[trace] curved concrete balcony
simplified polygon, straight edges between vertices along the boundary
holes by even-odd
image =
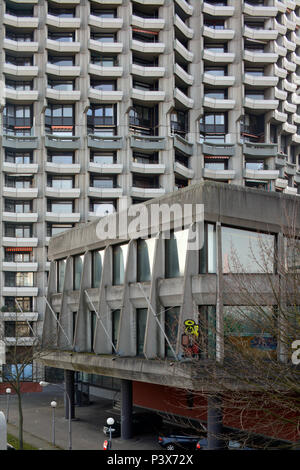
[[[5,197],[14,198],[29,199],[33,199],[37,197],[38,195],[38,188],[15,188],[3,186],[3,196]]]
[[[14,27],[15,28],[28,28],[32,29],[32,28],[36,29],[38,26],[39,22],[39,18],[31,16],[29,17],[16,16],[6,13],[4,13],[3,18],[3,24]],[[26,2],[21,2],[24,3]]]
[[[295,142],[296,144],[300,144],[300,135],[295,133],[295,134],[292,135],[292,142]],[[300,180],[299,181],[300,183]]]
[[[284,57],[286,56],[288,51],[287,50],[285,47],[281,46],[275,42],[274,45],[274,52],[278,54],[279,56]]]
[[[206,108],[220,110],[230,110],[234,108],[235,106],[235,100],[227,99],[219,99],[207,97],[204,96],[203,102],[203,106]]]
[[[191,109],[194,105],[194,100],[190,98],[177,88],[175,88],[174,93],[174,99],[178,101],[183,107]]]
[[[117,31],[121,29],[123,25],[123,19],[121,18],[109,18],[99,17],[95,15],[91,14],[90,13],[88,20],[88,24],[93,27],[108,31]]]
[[[63,53],[76,53],[80,52],[80,42],[71,41],[73,42],[71,42],[54,40],[47,38],[46,43],[46,49],[56,52]]]
[[[300,115],[296,113],[294,113],[293,118],[293,122],[296,124],[300,124]]]
[[[5,134],[4,133],[2,141],[2,145],[3,147],[12,148],[18,150],[34,150],[38,148],[38,138],[34,136],[17,136]]]
[[[277,100],[256,99],[251,99],[253,98],[246,97],[244,103],[244,107],[247,108],[257,110],[274,110],[278,107],[279,101]]]
[[[213,5],[205,1],[204,0],[202,9],[203,13],[206,13],[212,16],[221,17],[229,17],[233,16],[235,11],[235,7],[233,6],[217,5]]]
[[[218,87],[229,87],[234,85],[236,78],[233,76],[217,76],[206,72],[206,73],[203,74],[203,83],[211,85]]]
[[[297,171],[294,177],[294,181],[296,184],[300,184],[300,173]]]
[[[89,134],[88,137],[88,147],[94,149],[113,150],[117,150],[122,149],[123,145],[123,137],[119,136],[99,136],[95,134]]]
[[[135,173],[146,174],[164,174],[166,168],[165,164],[145,164],[133,162],[131,164],[131,171]]]
[[[173,135],[173,143],[174,147],[182,153],[188,156],[191,156],[193,153],[194,144],[190,142],[184,138],[177,134]]]
[[[285,36],[287,32],[287,28],[286,25],[283,25],[280,23],[275,19],[274,20],[274,25],[275,29],[279,32],[280,35]]]
[[[295,83],[298,87],[300,84],[300,78],[297,74],[296,76],[296,73],[292,73],[292,77],[293,83]]]
[[[279,176],[279,170],[260,170],[244,169],[243,173],[243,177],[247,179],[269,181],[277,179]]]
[[[143,5],[152,6],[163,6],[165,1],[166,0],[137,0],[137,2],[138,3]],[[108,0],[108,3],[113,4],[122,4],[122,1],[124,0],[112,0],[110,3]],[[97,4],[98,3],[103,3],[103,0],[95,0]],[[136,1],[136,0],[132,0],[135,1]],[[182,0],[184,1],[186,0]]]
[[[11,347],[14,346],[22,347],[23,346],[25,347],[32,346],[36,343],[36,339],[35,337],[31,337],[27,336],[29,337],[5,337],[5,343],[6,345]]]
[[[275,87],[274,92],[274,94],[275,98],[280,100],[283,101],[287,99],[287,95],[288,95],[286,91],[278,89],[279,88]]]
[[[275,187],[281,189],[285,189],[288,185],[288,180],[281,178],[277,178],[275,181]]]
[[[284,36],[283,39],[283,44],[285,48],[286,46],[286,49],[292,52],[294,52],[296,49],[296,44],[293,42],[289,40],[288,40],[286,36]]]
[[[134,40],[131,40],[130,48],[135,51],[147,54],[162,54],[165,50],[165,44],[161,42],[153,43],[149,43],[136,40],[132,39]]]
[[[123,95],[123,91],[106,91],[100,90],[90,87],[88,92],[88,96],[91,101],[93,102],[114,103],[122,101]]]
[[[38,213],[25,213],[7,212],[3,212],[2,215],[2,220],[8,222],[25,222],[32,223],[37,222],[38,218]]]
[[[233,63],[235,59],[235,53],[214,52],[209,49],[204,49],[203,54],[203,60],[210,63],[217,64],[226,64]]]
[[[298,194],[298,189],[295,187],[291,187],[287,186],[284,191],[284,194],[288,194],[290,195],[297,196]]]
[[[139,150],[148,151],[155,151],[164,150],[166,146],[166,137],[156,136],[131,135],[130,140],[130,144],[131,148]]]
[[[80,168],[81,168],[80,164],[59,164],[50,162],[46,162],[45,165],[45,171],[50,173],[63,174],[79,174],[80,172]]]
[[[102,164],[91,162],[89,162],[88,167],[88,171],[99,174],[121,174],[123,170],[123,164]]]
[[[65,29],[69,29],[67,30],[74,29],[80,29],[81,19],[77,17],[67,18],[59,17],[49,14],[48,13],[46,19],[46,23],[48,26],[52,26],[56,28]]]
[[[121,77],[123,74],[123,67],[105,67],[94,64],[89,64],[89,74],[102,77]]]
[[[285,13],[287,8],[286,4],[281,1],[283,0],[274,0],[274,5],[278,10],[280,12]]]
[[[46,98],[51,99],[57,101],[61,101],[74,102],[79,101],[81,96],[81,92],[78,90],[74,90],[66,91],[56,90],[51,88],[47,88],[46,91]]]
[[[165,28],[165,20],[162,18],[145,18],[132,14],[131,17],[131,24],[133,27],[140,28],[144,30],[148,30],[159,31]]]
[[[146,67],[135,64],[132,64],[131,68],[131,72],[132,74],[140,77],[144,77],[161,78],[165,76],[165,67]]]
[[[278,53],[274,53],[258,52],[246,50],[245,49],[243,57],[244,61],[252,63],[276,63],[278,59]]]
[[[275,157],[277,154],[277,148],[278,148],[277,144],[261,143],[254,143],[248,142],[243,144],[243,154],[248,157],[259,158],[257,159],[262,158]]]
[[[3,295],[10,296],[32,296],[34,297],[38,295],[38,287],[8,287],[4,286],[2,291]],[[33,340],[33,337],[29,339]]]
[[[254,88],[263,88],[274,87],[278,84],[279,78],[274,76],[256,76],[249,74],[246,73],[244,76],[244,84],[245,84]]]
[[[165,99],[166,94],[165,91],[146,91],[135,88],[132,88],[131,93],[131,98],[136,100],[139,101],[150,103],[163,102]]]
[[[2,245],[6,247],[37,247],[38,245],[38,238],[36,237],[32,237],[28,238],[24,237],[3,237],[2,240]]]
[[[297,131],[297,126],[293,124],[291,124],[287,122],[285,122],[282,127],[282,129],[286,132],[290,134],[295,134]]]
[[[284,170],[287,175],[290,176],[294,176],[296,173],[296,168],[297,170],[296,164],[290,163],[291,162],[286,162],[286,165]]]
[[[287,155],[286,155],[282,153],[278,152],[275,158],[275,163],[276,167],[282,168],[285,167],[287,160]]]
[[[183,34],[184,34],[187,39],[192,39],[194,36],[194,30],[186,25],[179,16],[180,15],[175,14],[174,22],[174,26],[178,28],[181,32]]]
[[[80,196],[80,192],[81,192],[80,188],[64,189],[55,188],[47,186],[45,190],[45,194],[47,197],[51,197],[68,199],[72,199],[79,198]]]
[[[277,15],[278,11],[276,7],[274,6],[266,6],[252,5],[245,2],[244,1],[243,10],[244,14],[253,17],[266,17],[270,18],[271,17],[275,18]]]
[[[12,102],[18,103],[20,104],[33,103],[33,102],[38,100],[39,94],[40,93],[36,90],[30,90],[18,91],[13,89],[7,88],[5,88],[5,95],[6,99],[8,99]]]
[[[297,67],[298,66],[294,63],[288,60],[286,59],[288,58],[284,58],[283,60],[283,64],[284,68],[290,72],[295,72]]]
[[[17,272],[36,272],[38,269],[38,263],[36,262],[5,262],[5,260],[2,264],[2,268],[4,271]]]
[[[174,162],[174,172],[178,175],[182,176],[185,178],[190,179],[194,178],[195,174],[194,170],[187,167],[178,162]]]
[[[293,42],[298,46],[300,46],[300,37],[296,32],[292,32],[292,33],[291,37]]]
[[[38,164],[34,164],[30,163],[26,164],[18,164],[7,162],[3,162],[2,167],[2,171],[5,172],[11,173],[28,174],[36,174],[38,171]]]
[[[21,77],[32,78],[37,76],[39,70],[37,66],[18,66],[8,63],[4,63],[3,66],[3,70],[6,75],[10,75],[14,77]]]
[[[274,71],[275,75],[279,77],[280,78],[284,78],[282,79],[286,78],[288,73],[287,70],[284,69],[280,67],[276,64],[274,66]]]
[[[192,62],[194,57],[194,54],[187,49],[178,39],[175,39],[174,42],[174,51],[176,51],[184,60],[188,62]]]
[[[276,40],[278,36],[278,31],[275,29],[266,30],[264,29],[257,29],[246,26],[244,26],[243,31],[243,36],[250,39],[257,40],[265,40],[267,41],[272,40]]]
[[[89,187],[88,190],[88,194],[90,197],[109,198],[118,198],[122,196],[123,194],[123,188],[117,188],[119,187],[111,188],[103,188]]]
[[[215,156],[234,156],[235,154],[235,145],[233,144],[221,143],[210,143],[204,142],[202,145],[202,151],[204,155]]]
[[[77,150],[80,148],[80,144],[81,142],[80,137],[74,136],[63,136],[63,137],[56,135],[49,134],[45,136],[45,146],[52,149],[65,150]]]
[[[66,78],[67,77],[78,77],[80,74],[80,66],[61,66],[53,64],[47,63],[46,68],[46,73]]]
[[[194,77],[186,72],[179,64],[175,63],[174,66],[174,73],[184,84],[193,85],[194,81]]]
[[[288,112],[289,113],[296,113],[297,109],[297,105],[289,103],[290,102],[286,101],[283,104],[284,110]]]
[[[69,223],[75,223],[80,221],[80,213],[63,213],[49,212],[47,211],[45,216],[45,220],[50,222]]]
[[[37,321],[38,319],[39,313],[37,312],[22,312],[16,311],[18,312],[1,312],[0,315],[0,320],[3,321]]]
[[[286,26],[288,30],[295,31],[296,27],[296,22],[294,21],[289,20],[285,14],[282,19],[284,25]]]
[[[121,53],[123,50],[123,43],[115,42],[110,43],[108,42],[103,42],[91,39],[90,39],[88,43],[88,48],[95,51],[99,52],[108,53]]]
[[[300,65],[300,57],[297,53],[293,52],[292,55],[292,60],[295,64]]]
[[[235,170],[215,170],[207,168],[203,168],[203,177],[206,178],[216,180],[232,180],[234,179],[236,174]]]
[[[235,31],[230,29],[215,29],[207,26],[203,26],[202,30],[202,34],[204,37],[216,40],[224,41],[228,41],[233,39],[235,35]]]
[[[4,38],[3,43],[3,48],[10,51],[16,52],[29,53],[33,53],[38,52],[38,42],[30,41],[31,42],[23,41],[15,41],[10,39]]]
[[[164,195],[166,192],[165,188],[141,188],[132,186],[130,191],[130,195],[133,197],[143,198],[148,199],[158,197]]]
[[[175,0],[175,1],[178,5],[185,13],[186,15],[190,16],[192,15],[194,10],[193,6],[189,4],[186,0]],[[147,2],[150,4],[156,4],[157,0],[156,0],[153,2],[150,0]],[[139,0],[140,3],[144,3],[146,1],[144,0]],[[164,3],[165,2],[161,1],[160,5],[163,5]]]

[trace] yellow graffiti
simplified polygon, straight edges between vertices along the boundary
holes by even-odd
[[[194,335],[198,337],[199,335],[199,325],[195,324],[195,321],[191,320],[187,320],[184,322],[185,328],[185,333],[188,335]]]

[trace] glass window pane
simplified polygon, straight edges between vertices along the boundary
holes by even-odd
[[[63,291],[64,281],[65,275],[66,261],[65,259],[58,261],[58,285],[57,283],[58,292],[62,292]]]
[[[113,247],[113,284],[116,285],[120,285],[124,283],[124,280],[126,265],[127,256],[128,244],[124,245],[122,245]]]
[[[152,268],[154,258],[155,238],[145,240],[138,240],[137,247],[137,280],[140,282],[146,282],[151,280]]]
[[[99,250],[101,251],[94,251],[92,254],[92,287],[97,289],[100,285],[102,271],[104,254],[104,250]]]
[[[179,315],[180,311],[180,307],[173,307],[171,308],[166,308],[165,311],[165,333],[168,338],[169,341],[174,350],[176,350],[177,335],[178,329]],[[168,357],[174,357],[171,349],[167,341],[165,341],[165,355]]]
[[[170,239],[165,239],[165,274],[167,278],[171,278],[183,276],[185,267],[185,262],[187,250],[188,234],[188,230],[183,230],[185,231],[173,232],[170,235]]]
[[[112,312],[112,341],[116,349],[117,345],[118,335],[119,330],[120,318],[120,309],[117,309]]]
[[[79,290],[80,288],[82,271],[83,265],[83,261],[84,255],[74,256],[74,290]]]

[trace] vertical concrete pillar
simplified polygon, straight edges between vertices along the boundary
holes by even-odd
[[[0,413],[0,450],[7,450],[7,428],[6,419],[4,414],[1,410]]]
[[[69,396],[71,404],[71,419],[75,419],[75,387],[74,382],[75,372],[70,370],[65,370],[64,372],[65,384],[65,388],[68,396],[66,398],[65,403],[65,418],[69,420],[69,402],[68,395]]]
[[[133,434],[132,431],[132,381],[123,379],[121,382],[121,438],[125,440],[131,439]]]
[[[207,430],[208,446],[208,450],[220,450],[225,448],[223,434],[222,410],[221,406],[222,402],[220,397],[215,396],[208,398],[207,406]]]

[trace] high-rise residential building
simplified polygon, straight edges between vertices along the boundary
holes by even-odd
[[[300,74],[300,1],[258,0],[239,1],[233,0],[95,0],[91,1],[69,0],[8,0],[0,4],[1,31],[0,90],[1,114],[1,231],[2,245],[0,294],[2,305],[1,322],[5,336],[13,345],[17,336],[22,336],[23,348],[32,345],[33,332],[40,334],[42,324],[48,273],[47,247],[50,236],[121,208],[123,203],[138,203],[206,179],[293,194],[300,192],[299,154],[300,150],[300,117],[298,113]],[[22,322],[16,313],[23,310]]]

